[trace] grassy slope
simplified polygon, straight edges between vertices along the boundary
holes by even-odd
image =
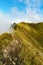
[[[14,28],[16,29],[14,29],[16,33],[15,34],[21,41],[23,44],[23,46],[20,53],[20,57],[23,59],[24,63],[24,65],[43,65],[43,23],[34,24],[24,23],[21,23],[17,24]]]
[[[0,35],[0,53],[1,53],[1,51],[2,49],[6,49],[7,51],[10,52],[9,54],[10,54],[10,57],[9,58],[11,57],[11,59],[13,59],[14,60],[16,56],[18,60],[16,62],[14,61],[16,63],[16,65],[43,65],[43,23],[38,23],[38,24],[30,24],[30,23],[19,23],[19,24],[13,24],[12,28],[13,27],[14,31],[11,34],[10,33],[8,34],[5,33],[6,34]],[[9,49],[12,50],[12,54],[11,51],[9,51]],[[12,65],[14,65],[13,61],[12,61]],[[1,54],[0,54],[0,57],[1,57]],[[17,44],[15,44],[16,42]],[[8,65],[10,65],[9,63]],[[12,44],[13,44],[13,47]],[[7,65],[7,64],[4,64]],[[7,49],[7,48],[9,48]],[[13,49],[14,48],[14,49]],[[11,53],[11,54],[10,53]],[[3,55],[2,55],[3,56]],[[5,59],[5,58],[4,58]],[[13,58],[14,58],[14,59]],[[8,62],[8,61],[7,62]]]

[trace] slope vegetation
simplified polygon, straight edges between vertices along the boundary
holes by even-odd
[[[8,65],[43,65],[43,23],[36,23],[38,24],[32,23],[26,23],[22,22],[17,24],[14,23],[12,26],[13,32],[11,33],[5,33],[1,35],[0,36],[0,65],[5,65],[3,64]]]

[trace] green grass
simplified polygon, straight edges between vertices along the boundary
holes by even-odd
[[[21,41],[23,43],[24,47],[23,46],[20,53],[20,57],[24,60],[22,61],[24,65],[43,65],[43,23],[32,24],[26,23],[20,23],[14,26],[16,26],[16,30],[14,27],[14,31],[16,35]],[[41,63],[40,61],[41,58]],[[26,46],[26,47],[25,48],[25,46]],[[29,56],[30,56],[30,57],[29,58]],[[34,59],[33,60],[33,58],[34,58]],[[39,58],[39,59],[38,60],[38,58]]]
[[[15,57],[17,57],[18,60],[14,62],[16,63],[16,65],[43,65],[43,23],[37,23],[36,25],[35,23],[24,23],[24,22],[21,22],[22,23],[14,24],[12,25],[13,32],[12,33],[4,33],[4,34],[0,35],[0,58],[3,58],[3,55],[4,54],[3,52],[2,49],[7,49],[7,51],[9,51],[9,57],[11,57],[11,59],[13,59],[14,61]],[[7,62],[4,62],[7,63],[9,65],[8,63],[8,59]],[[1,62],[0,62],[0,65],[1,65]],[[5,60],[7,59],[4,58]],[[10,52],[9,49],[10,49]],[[8,49],[7,48],[8,48]],[[2,53],[3,53],[3,54]],[[10,62],[9,62],[10,63]],[[6,65],[6,64],[5,64]],[[12,65],[13,65],[13,64]]]

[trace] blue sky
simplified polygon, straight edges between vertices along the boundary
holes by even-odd
[[[23,11],[23,9],[25,13],[27,6],[29,10],[29,6],[32,11],[34,9],[38,12],[43,14],[43,0],[0,0],[0,10],[2,10],[4,12],[9,12],[9,11],[12,7],[16,7],[19,11]],[[40,9],[40,12],[39,11]]]
[[[35,23],[39,22],[43,22],[43,0],[0,0],[0,31],[3,32],[4,31],[5,32],[7,30],[8,31],[11,23],[17,22],[16,23],[23,21],[21,22],[30,22],[31,24],[31,22]],[[8,29],[6,29],[6,28],[7,28]]]
[[[5,12],[7,12],[11,9],[9,8],[15,7],[20,11],[26,8],[26,4],[23,2],[19,2],[19,0],[0,0],[0,9],[4,11]]]
[[[6,21],[7,20],[7,21],[12,23],[12,22],[27,21],[28,22],[29,21],[29,22],[40,22],[40,21],[43,21],[43,0],[0,0],[0,16],[1,18],[0,21]],[[2,20],[1,19],[2,19]],[[3,20],[4,19],[4,20]]]
[[[4,14],[7,18],[8,16],[10,20],[11,17],[12,21],[11,19],[12,23],[14,20],[14,22],[19,21],[17,22],[21,21],[25,21],[34,22],[38,22],[43,21],[43,0],[0,0],[0,13]],[[1,18],[1,14],[0,16]]]
[[[0,0],[0,10],[2,10],[4,12],[9,12],[9,11],[12,7],[16,7],[19,11],[23,11],[23,9],[25,13],[27,6],[29,10],[29,6],[31,10],[35,9],[37,12],[41,13],[43,13],[43,0]],[[40,9],[40,12],[39,11]]]

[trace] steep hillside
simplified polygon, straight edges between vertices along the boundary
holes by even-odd
[[[36,23],[32,24],[34,23],[26,23],[22,22],[22,23],[15,24],[15,22],[12,26],[13,32],[11,33],[7,33],[0,35],[0,65],[5,65],[3,64],[8,65],[43,65],[43,23],[39,23],[35,24]]]

